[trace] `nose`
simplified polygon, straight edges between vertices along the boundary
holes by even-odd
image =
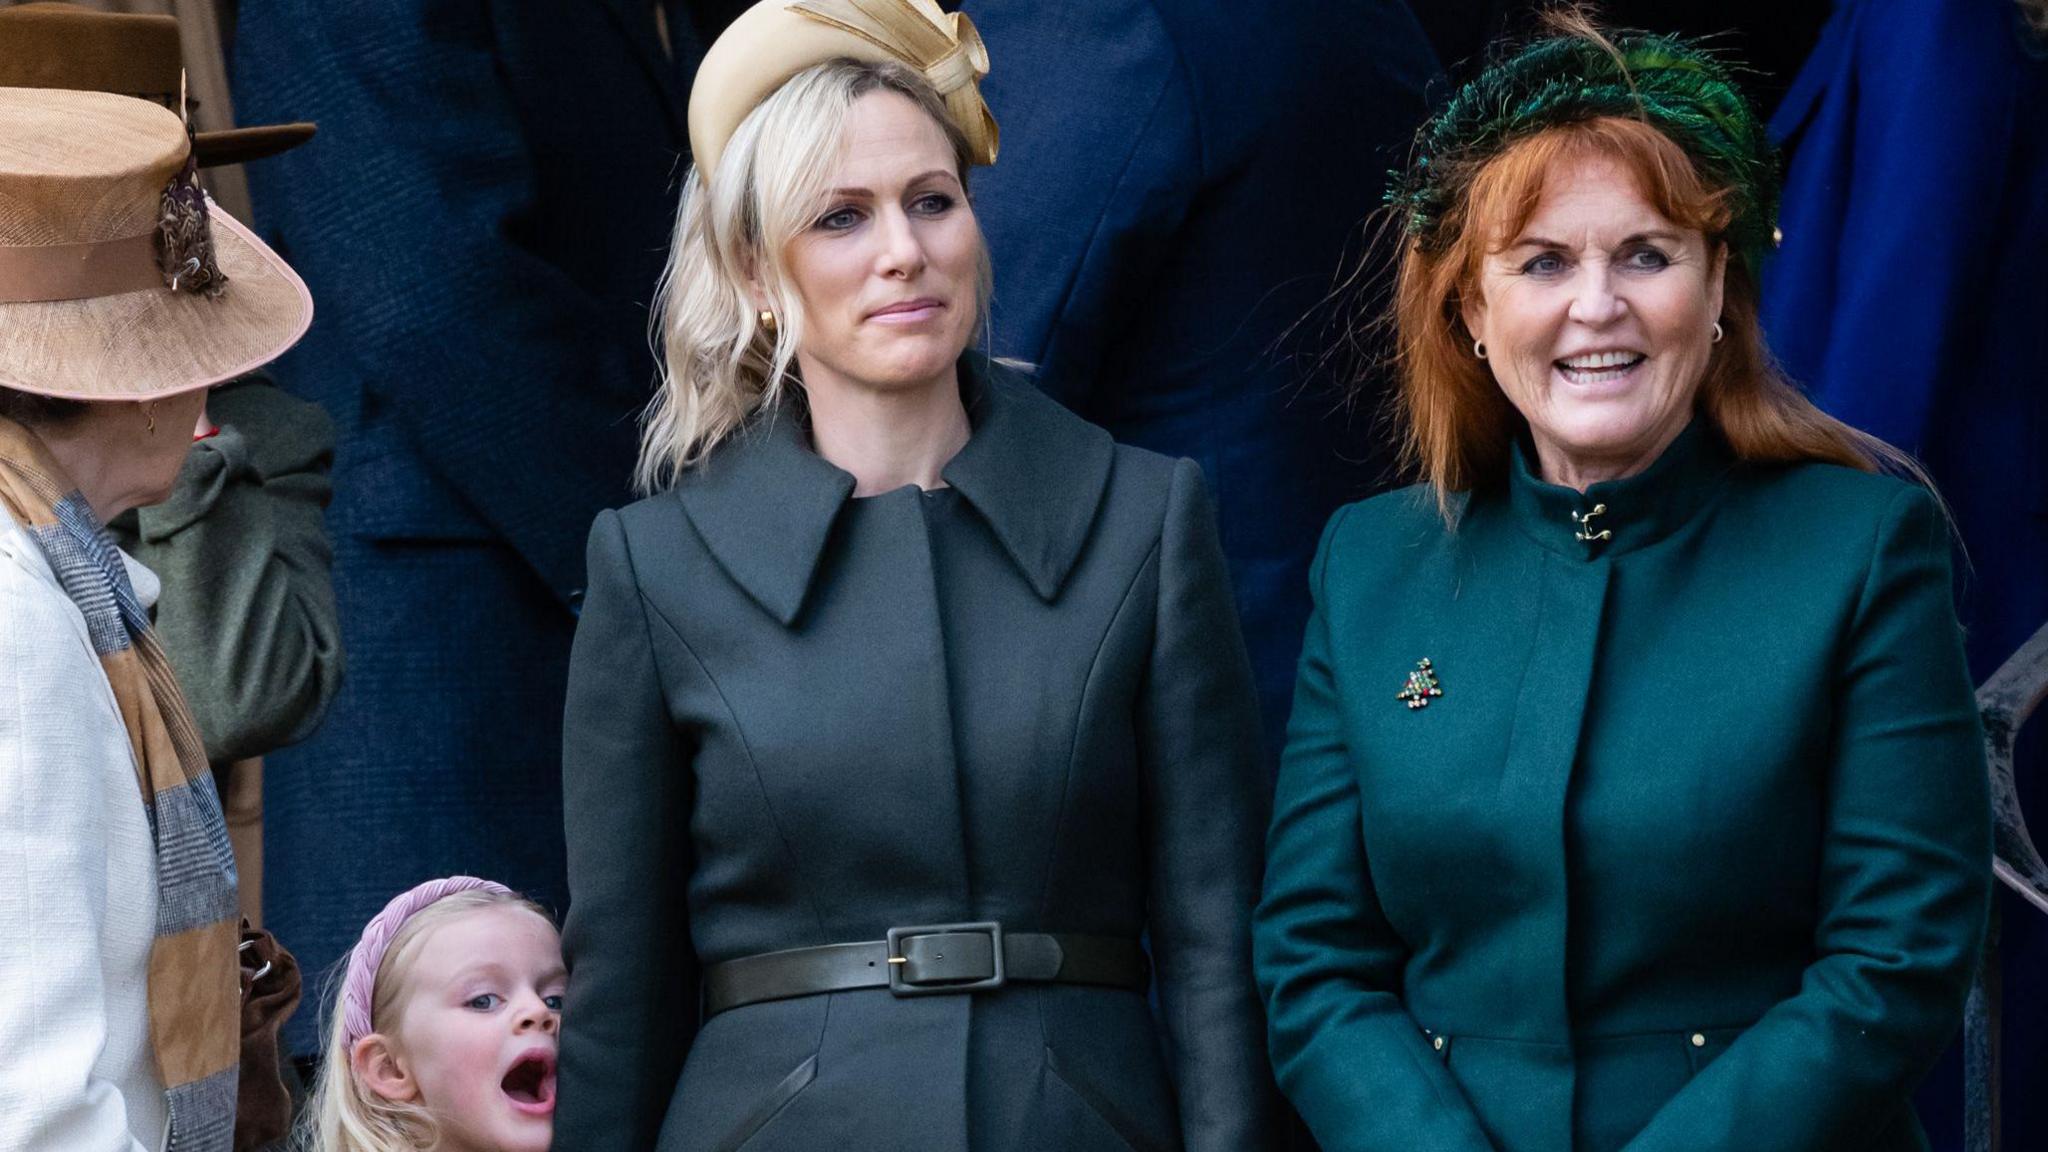
[[[541,996],[530,995],[521,998],[515,1015],[515,1031],[519,1033],[536,1032],[552,1035],[559,1029],[560,1010],[549,1007]]]
[[[915,225],[900,206],[893,206],[880,213],[878,233],[880,248],[877,254],[877,272],[887,279],[914,280],[926,265],[926,255]]]
[[[1626,302],[1615,290],[1614,271],[1605,261],[1588,261],[1580,270],[1568,314],[1572,320],[1591,326],[1604,326],[1620,318],[1626,312]]]

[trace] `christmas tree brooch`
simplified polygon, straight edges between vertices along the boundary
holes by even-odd
[[[1409,672],[1405,686],[1397,695],[1397,700],[1405,702],[1410,711],[1426,707],[1430,699],[1443,696],[1443,692],[1430,659],[1424,658],[1418,662],[1416,669]]]

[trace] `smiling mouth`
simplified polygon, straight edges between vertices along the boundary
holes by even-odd
[[[541,1051],[521,1057],[504,1076],[501,1082],[501,1089],[516,1108],[529,1114],[543,1115],[553,1112],[556,1080],[555,1058]]]
[[[1633,352],[1604,352],[1571,357],[1555,361],[1554,365],[1565,380],[1574,384],[1585,385],[1610,383],[1623,379],[1648,359],[1645,355]]]

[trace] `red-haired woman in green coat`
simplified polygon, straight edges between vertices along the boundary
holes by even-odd
[[[1939,505],[1897,452],[1821,414],[1775,371],[1756,324],[1756,264],[1771,238],[1775,175],[1762,130],[1718,63],[1679,40],[1602,34],[1581,21],[1486,72],[1423,131],[1419,161],[1397,194],[1411,233],[1396,296],[1408,448],[1424,484],[1340,510],[1324,535],[1254,941],[1278,1079],[1328,1152],[1924,1149],[1908,1096],[1958,1024],[1989,904],[1990,821],[1980,734],[1951,604],[1948,534]]]

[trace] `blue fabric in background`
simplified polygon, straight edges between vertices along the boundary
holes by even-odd
[[[335,417],[338,441],[329,529],[335,538],[334,582],[349,672],[323,727],[309,742],[273,756],[266,775],[266,923],[316,977],[286,1036],[290,1052],[314,1049],[314,991],[384,901],[422,880],[461,871],[502,881],[559,910],[565,899],[559,766],[562,705],[586,536],[597,510],[625,502],[636,445],[634,417],[652,389],[646,306],[663,260],[684,160],[683,95],[700,53],[690,20],[671,10],[672,61],[659,48],[653,5],[617,0],[274,0],[242,6],[235,46],[235,99],[246,122],[317,120],[320,135],[297,151],[250,167],[258,227],[305,278],[316,300],[316,323],[278,375]]]
[[[1960,603],[1975,678],[1985,679],[2048,618],[2048,48],[2025,27],[2013,0],[1842,0],[1771,124],[1788,157],[1781,247],[1766,271],[1764,322],[1772,345],[1791,375],[1829,412],[1918,455],[1947,499],[1969,558]],[[2048,1131],[2048,1100],[2037,1089],[2048,1071],[2048,918],[2005,893],[2005,1146],[2041,1147]],[[1961,1064],[1953,1051],[1920,1092],[1921,1108],[1937,1148],[1961,1148]],[[2034,731],[2018,766],[2022,797],[2033,788],[2032,827],[2048,823],[2041,732]]]
[[[1343,408],[1348,362],[1321,362],[1353,316],[1327,305],[1339,276],[1359,261],[1367,218],[1379,205],[1387,171],[1403,163],[1437,64],[1419,26],[1401,0],[965,0],[995,62],[983,92],[1003,130],[1001,163],[975,174],[975,207],[992,248],[996,277],[991,343],[997,354],[1037,364],[1059,400],[1125,442],[1198,461],[1212,490],[1275,763],[1309,606],[1307,566],[1328,514],[1389,480],[1387,440],[1376,420],[1381,378],[1367,378],[1353,407]]]

